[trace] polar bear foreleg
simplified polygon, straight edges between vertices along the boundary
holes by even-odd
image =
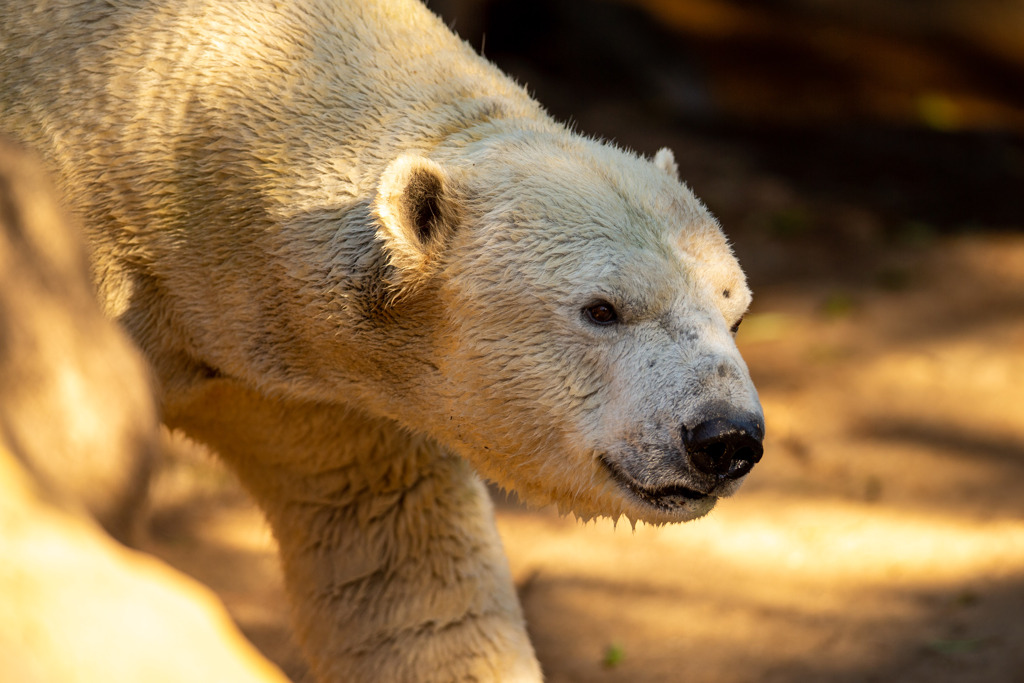
[[[188,403],[169,409],[171,422],[216,447],[238,473],[265,512],[278,541],[300,641],[319,681],[441,682],[456,681],[540,681],[542,677],[528,639],[485,487],[466,462],[445,452],[431,440],[409,434],[391,422],[339,407],[270,400],[223,380],[213,380]]]

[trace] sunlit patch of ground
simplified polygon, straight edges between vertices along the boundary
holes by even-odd
[[[1001,683],[1024,679],[1024,465],[1024,237],[978,236],[943,240],[921,254],[904,289],[845,289],[846,304],[836,307],[831,287],[763,289],[739,340],[762,394],[768,426],[765,458],[736,497],[722,502],[709,517],[691,524],[659,528],[603,521],[584,525],[546,510],[530,511],[498,499],[498,520],[538,653],[551,683],[599,681],[721,683],[831,681],[978,682]],[[216,589],[249,637],[298,680],[306,671],[287,630],[287,611],[270,533],[235,484],[213,461],[178,443],[156,486],[152,550]]]
[[[554,681],[620,680],[625,681],[687,680],[708,681],[804,680],[801,671],[817,680],[851,680],[873,676],[892,681],[897,673],[921,675],[921,680],[959,680],[932,677],[931,659],[958,647],[975,658],[1002,649],[994,663],[1004,669],[1024,631],[1024,623],[995,625],[988,618],[1006,608],[1004,591],[1015,591],[1019,600],[1024,559],[1024,521],[970,523],[939,515],[921,515],[872,504],[754,494],[728,505],[707,520],[683,527],[612,530],[606,523],[581,529],[563,520],[518,519],[501,524],[511,556],[524,579],[524,602],[540,652]],[[602,653],[614,644],[622,650],[622,662],[611,671],[602,666]]]

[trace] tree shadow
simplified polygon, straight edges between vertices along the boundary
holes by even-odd
[[[1000,578],[980,576],[961,586],[880,587],[870,590],[867,610],[854,594],[845,613],[814,609],[814,596],[781,595],[768,603],[745,597],[743,590],[670,587],[581,576],[537,573],[522,592],[530,631],[549,682],[559,683],[686,681],[690,683],[802,683],[808,681],[855,683],[891,681],[931,683],[1019,681],[1024,668],[1024,655],[1017,645],[1024,636],[1024,577]],[[758,581],[758,567],[753,563],[741,571],[740,580]],[[620,660],[610,665],[605,652],[616,647]],[[727,575],[735,587],[737,576]]]
[[[1024,444],[1006,435],[996,436],[988,432],[975,432],[925,419],[914,420],[880,416],[866,421],[856,430],[858,435],[872,439],[906,443],[919,446],[936,455],[976,461],[984,461],[991,465],[1006,469],[1005,474],[1021,476],[1020,468],[1024,468]]]

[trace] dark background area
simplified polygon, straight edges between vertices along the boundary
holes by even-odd
[[[555,117],[588,134],[612,139],[647,155],[664,145],[674,148],[684,178],[720,218],[742,253],[779,239],[809,259],[746,259],[754,276],[772,281],[812,274],[852,275],[848,255],[860,256],[856,269],[878,270],[876,251],[927,241],[937,233],[1020,230],[1024,214],[1024,2],[952,0],[758,0],[434,0],[428,4],[476,48],[528,87]]]

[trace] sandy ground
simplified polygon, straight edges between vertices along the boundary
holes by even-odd
[[[1024,235],[988,235],[946,237],[912,253],[906,283],[897,289],[845,289],[842,299],[829,287],[764,287],[738,339],[764,400],[768,429],[765,457],[738,495],[697,523],[659,528],[605,522],[582,524],[547,510],[528,511],[498,495],[498,519],[537,651],[550,682],[951,681],[1008,682],[1024,680],[1024,381]],[[288,632],[286,607],[270,532],[230,475],[202,453],[176,440],[155,486],[151,551],[217,590],[246,634],[297,681],[306,673]]]

